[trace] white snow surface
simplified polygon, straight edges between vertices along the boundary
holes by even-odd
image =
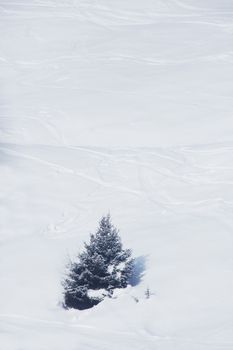
[[[233,67],[233,0],[0,0],[0,197],[0,350],[233,350]],[[75,257],[96,227],[101,216],[110,211],[115,225],[119,228],[125,248],[132,248],[138,268],[142,273],[140,284],[116,291],[113,299],[108,298],[92,309],[83,311],[62,309],[62,282],[68,257]],[[146,299],[145,292],[148,287],[151,293],[150,299]]]

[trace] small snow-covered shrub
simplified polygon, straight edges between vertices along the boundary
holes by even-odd
[[[147,288],[145,292],[145,298],[148,299],[151,297],[151,292],[149,288]]]
[[[118,230],[112,225],[110,215],[101,218],[96,234],[91,234],[89,244],[85,243],[85,250],[78,255],[78,260],[70,263],[68,267],[69,271],[67,276],[63,282],[64,290],[64,305],[66,308],[87,309],[92,307],[102,301],[104,297],[111,296],[115,288],[125,288],[129,284],[129,280],[131,276],[133,267],[133,260],[131,257],[131,250],[127,249],[123,249]]]

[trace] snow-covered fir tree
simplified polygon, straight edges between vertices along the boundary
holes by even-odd
[[[132,273],[133,265],[133,260],[131,257],[131,250],[127,249],[123,249],[118,230],[112,225],[110,215],[101,218],[96,234],[91,234],[89,244],[85,243],[85,248],[84,252],[80,253],[76,262],[70,262],[68,274],[63,283],[64,289],[64,306],[68,308],[85,309],[89,308],[99,303],[106,295],[111,296],[115,288],[125,288],[128,284]]]

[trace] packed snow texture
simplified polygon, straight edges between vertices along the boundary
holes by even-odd
[[[0,286],[0,350],[216,350],[233,349],[233,142],[233,0],[0,0],[0,165],[1,169]],[[114,223],[119,229],[125,247],[133,249],[138,275],[134,285],[116,292],[113,299],[108,298],[92,309],[84,311],[62,309],[62,283],[68,257],[75,257],[89,238],[89,233],[95,231],[101,216],[110,211]],[[148,300],[144,294],[148,287],[151,292]]]

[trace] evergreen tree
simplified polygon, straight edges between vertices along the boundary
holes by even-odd
[[[131,276],[133,267],[133,259],[131,259],[131,250],[127,249],[123,249],[120,237],[117,229],[112,225],[110,215],[101,218],[96,234],[91,234],[89,244],[85,243],[85,251],[79,254],[77,262],[70,262],[68,275],[63,283],[64,289],[64,304],[66,308],[86,309],[98,304],[106,295],[111,296],[115,288],[124,288],[128,285],[130,276]]]

